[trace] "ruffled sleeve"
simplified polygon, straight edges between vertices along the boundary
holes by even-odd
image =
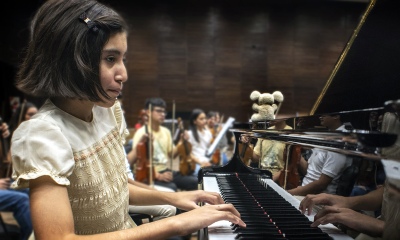
[[[72,174],[75,163],[73,153],[70,144],[63,134],[59,127],[41,119],[32,119],[22,123],[14,133],[12,139],[11,151],[13,166],[13,173],[12,178],[15,180],[11,187],[14,188],[22,188],[29,187],[29,180],[44,176],[49,176],[57,183],[61,185],[70,185],[70,181],[66,178]]]

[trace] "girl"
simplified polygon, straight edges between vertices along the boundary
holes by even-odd
[[[14,169],[14,188],[30,187],[31,214],[36,239],[108,239],[164,239],[172,236],[189,234],[217,221],[225,219],[241,226],[245,226],[236,209],[230,204],[224,204],[219,194],[201,191],[169,192],[155,191],[137,187],[128,183],[126,171],[126,158],[122,143],[127,132],[121,108],[116,98],[121,93],[122,85],[128,78],[125,63],[125,57],[127,53],[127,26],[123,19],[113,10],[94,0],[47,0],[39,9],[32,21],[31,34],[26,56],[18,73],[17,87],[25,93],[40,97],[47,97],[46,101],[33,118],[22,123],[13,134],[11,151]],[[170,204],[184,210],[192,210],[175,216],[135,227],[134,223],[128,214],[128,204],[142,205]],[[206,202],[211,204],[200,208],[195,202]]]
[[[204,111],[200,109],[194,109],[191,114],[190,118],[188,136],[188,140],[192,146],[191,158],[197,163],[196,168],[193,174],[197,176],[200,168],[203,167],[211,166],[211,159],[208,157],[206,157],[206,150],[210,147],[211,143],[213,137],[211,131],[207,127],[207,122],[206,115]]]

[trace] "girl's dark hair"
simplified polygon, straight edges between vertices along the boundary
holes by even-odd
[[[111,99],[102,88],[99,73],[100,60],[103,47],[114,34],[128,31],[127,24],[119,14],[112,9],[94,0],[48,0],[38,10],[31,23],[31,34],[25,57],[18,72],[16,85],[21,91],[32,96],[49,98],[54,97],[76,98],[94,101],[101,101],[101,95],[108,99]]]
[[[198,117],[200,114],[205,113],[202,109],[200,109],[196,108],[198,109],[193,109],[193,110],[190,116],[189,121],[189,131],[190,129],[192,133],[196,141],[196,142],[200,142],[199,136],[198,134],[197,127],[194,122]]]

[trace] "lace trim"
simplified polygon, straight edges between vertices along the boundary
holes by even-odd
[[[23,173],[16,178],[16,180],[12,183],[11,188],[16,189],[25,188],[29,188],[29,181],[43,176],[49,176],[58,184],[67,186],[70,185],[70,182],[66,176],[61,176],[54,173],[48,172],[50,171],[45,171],[37,169],[34,169]],[[13,174],[13,178],[15,179],[16,175]]]
[[[103,155],[105,154],[114,147],[118,146],[121,139],[118,132],[116,128],[115,128],[99,142],[97,143],[93,146],[79,152],[74,153],[74,159],[76,162],[90,158],[96,155]]]

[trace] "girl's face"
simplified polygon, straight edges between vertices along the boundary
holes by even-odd
[[[38,110],[36,107],[32,107],[28,108],[25,114],[24,119],[25,120],[29,120],[32,116],[36,114]]]
[[[197,127],[199,129],[203,129],[206,125],[207,121],[205,113],[200,113],[202,114],[199,114],[195,121],[194,122],[194,123]]]
[[[112,98],[110,99],[104,99],[103,97],[104,102],[98,102],[97,105],[104,107],[109,107],[113,106],[117,97],[121,94],[122,90],[122,84],[127,81],[128,78],[125,63],[127,48],[127,36],[125,32],[121,32],[123,33],[118,33],[110,37],[109,41],[105,45],[102,51],[100,65],[100,76],[101,84],[106,93]]]

